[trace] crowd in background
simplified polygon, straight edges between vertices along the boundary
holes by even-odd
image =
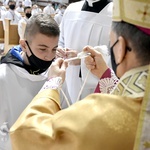
[[[21,39],[22,37],[23,39],[22,30],[22,26],[21,28],[22,22],[26,23],[29,18],[33,15],[40,13],[45,13],[51,15],[55,20],[58,24],[59,25],[62,19],[62,17],[67,6],[66,4],[56,3],[50,1],[46,2],[49,3],[44,7],[40,6],[36,3],[34,3],[30,0],[15,0],[17,1],[11,0],[5,0],[7,1],[0,0],[0,20],[4,21],[3,22],[3,26],[5,30],[5,18],[7,18],[11,20],[11,24],[18,24],[18,33]]]
[[[6,2],[1,1],[0,16],[5,26],[5,18],[9,18],[12,24],[18,24],[18,31],[20,38],[19,45],[13,46],[1,57],[0,63],[0,150],[45,150],[49,149],[54,150],[71,150],[90,150],[97,150],[101,149],[106,150],[144,150],[150,146],[150,132],[149,128],[150,124],[150,93],[150,69],[149,65],[150,61],[150,49],[150,23],[149,14],[150,0],[145,1],[133,0],[83,0],[73,3],[68,6],[64,4],[59,4],[48,1],[47,5],[43,8],[30,1],[18,1],[10,0]],[[25,32],[22,32],[22,23],[26,23]],[[64,18],[59,20],[59,15]]]

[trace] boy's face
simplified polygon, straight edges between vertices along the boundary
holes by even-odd
[[[19,2],[19,6],[22,7],[22,2]]]
[[[60,37],[56,36],[58,37],[49,37],[43,34],[39,33],[38,34],[34,36],[31,40],[33,41],[31,42],[28,41],[30,47],[34,55],[40,59],[44,60],[45,61],[50,61],[54,58],[56,54],[56,50],[58,45],[58,38]],[[27,45],[26,48],[27,50],[26,51],[29,57],[30,55],[31,57],[31,53]]]
[[[31,13],[31,8],[27,8],[25,11],[25,14],[30,13]]]

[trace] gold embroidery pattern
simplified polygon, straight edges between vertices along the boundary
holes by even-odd
[[[128,76],[121,78],[117,86],[113,92],[111,93],[117,95],[128,96],[132,97],[132,96],[136,97],[134,96],[140,96],[138,97],[144,96],[145,87],[146,83],[146,81],[148,74],[148,70],[144,71],[142,71],[134,73],[133,72],[128,75]]]
[[[149,28],[150,24],[150,0],[113,0],[114,7],[113,14],[112,19],[113,17],[113,21],[124,21],[130,23],[134,25],[137,25],[142,27]]]
[[[150,150],[150,129],[149,131],[150,123],[150,65],[149,67],[149,71],[148,76],[146,82],[146,86],[144,87],[146,87],[144,96],[141,108],[140,116],[139,120],[139,124],[138,125],[136,137],[134,146],[134,150]]]
[[[150,16],[150,12],[148,12],[148,11],[150,7],[147,5],[145,6],[144,7],[144,11],[138,10],[137,11],[138,14],[142,14],[143,15],[142,18],[143,22],[149,18],[146,16]]]

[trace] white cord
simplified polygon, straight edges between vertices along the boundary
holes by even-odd
[[[80,96],[82,92],[86,82],[88,78],[89,74],[91,70],[88,70],[87,74],[86,75],[85,79],[81,88],[78,95],[76,102],[78,102],[80,100]]]
[[[70,106],[70,105],[69,101],[67,97],[61,87],[60,90],[62,93],[68,106],[69,108]]]
[[[82,92],[86,82],[88,78],[89,74],[91,70],[88,70],[87,74],[84,81],[82,86],[79,92],[76,102],[78,102],[80,100],[80,96]],[[69,101],[67,97],[61,87],[60,90],[62,93],[68,106],[69,108],[70,106],[70,105]]]

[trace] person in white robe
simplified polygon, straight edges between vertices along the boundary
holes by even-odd
[[[5,23],[4,19],[6,18],[11,20],[10,23],[13,24],[18,24],[19,21],[22,17],[20,13],[19,13],[15,10],[16,4],[17,3],[13,0],[9,0],[8,4],[9,8],[8,12],[7,10],[6,12],[4,16],[3,15],[3,20],[4,26],[5,28]]]
[[[44,6],[43,13],[45,13],[50,15],[54,15],[55,14],[55,10],[52,5],[52,3],[53,2],[49,1],[47,6],[45,8]]]
[[[27,6],[32,7],[32,1],[30,0],[24,0],[24,6],[27,7]]]
[[[34,4],[32,7],[32,13],[31,11],[32,15],[36,15],[37,14],[42,13],[42,9],[38,7],[40,6],[36,5],[38,4]]]
[[[9,135],[9,129],[19,116],[21,113],[30,102],[37,93],[38,93],[42,86],[48,78],[48,69],[55,57],[57,45],[58,45],[59,32],[59,28],[57,24],[49,15],[45,14],[39,14],[31,17],[27,23],[26,28],[25,35],[24,39],[20,40],[20,45],[12,48],[6,55],[1,58],[0,73],[0,150],[11,150],[10,140]],[[65,100],[61,100],[61,107],[64,108],[68,106]],[[66,94],[67,90],[65,84],[64,85],[63,90]],[[61,93],[61,98],[65,99],[64,98]],[[45,22],[45,24],[42,23]]]
[[[54,16],[54,20],[56,21],[59,26],[62,20],[63,16],[63,15],[67,7],[66,5],[61,5],[60,8],[59,12]]]
[[[17,12],[22,13],[24,12],[23,2],[21,0],[20,2],[19,0],[18,5],[16,9]]]
[[[22,18],[19,22],[18,25],[18,32],[20,39],[23,39],[24,37],[24,32],[25,28],[24,30],[25,27],[23,26],[27,25],[26,24],[28,20],[31,16],[31,7],[27,6],[29,7],[25,7],[24,10],[24,12],[25,16],[23,17]],[[24,24],[25,24],[25,25],[22,25]]]
[[[3,7],[3,2],[4,1],[0,0],[0,20],[2,20],[2,16],[5,15],[5,14],[7,10],[5,7],[4,5]]]
[[[97,1],[90,0],[86,0],[88,1],[82,1],[73,3],[68,6],[64,14],[60,27],[61,32],[59,40],[59,47],[61,48],[75,50],[78,54],[78,52],[82,51],[83,47],[87,45],[90,45],[94,47],[97,46],[104,45],[108,46],[109,42],[109,33],[111,25],[112,9],[113,5],[112,2],[110,2],[106,0],[100,0],[102,1],[96,0]],[[73,103],[80,99],[84,98],[84,97],[93,92],[95,88],[98,81],[96,77],[91,74],[89,74],[88,78],[82,92],[81,97],[80,95],[80,91],[85,79],[88,72],[84,64],[84,60],[82,60],[80,66],[80,64],[76,65],[70,65],[67,69],[66,76],[66,80],[70,96]],[[106,61],[110,62],[109,61],[109,56],[106,56]],[[106,50],[107,52],[107,48],[105,48]],[[97,48],[100,49],[102,48]]]

